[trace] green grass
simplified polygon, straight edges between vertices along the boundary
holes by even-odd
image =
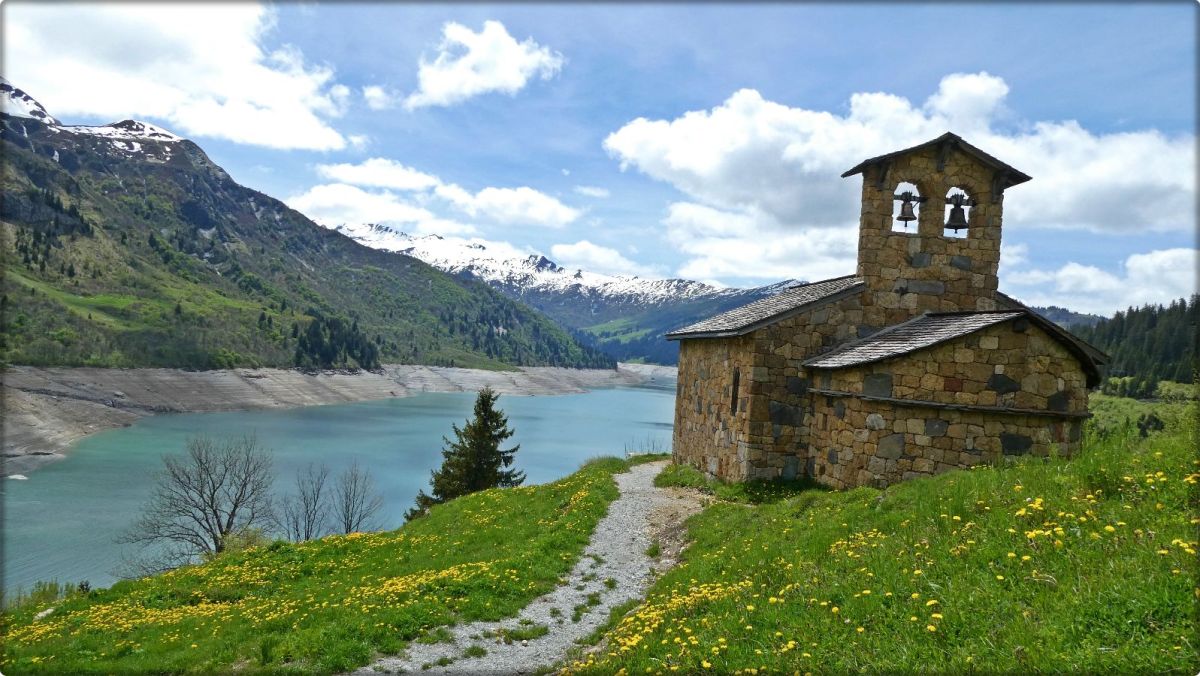
[[[842,492],[805,491],[756,506],[721,501],[688,522],[692,542],[683,563],[654,584],[645,602],[613,627],[601,652],[579,658],[568,670],[581,673],[636,673],[854,671],[1195,673],[1200,663],[1195,605],[1199,465],[1194,415],[1175,417],[1168,430],[1143,439],[1127,426],[1096,440],[1075,460],[1029,458],[1010,466],[984,467],[907,482],[882,490],[863,488]]]
[[[1118,432],[1127,425],[1135,423],[1139,417],[1153,413],[1165,420],[1175,420],[1189,410],[1186,400],[1158,401],[1141,400],[1107,395],[1093,391],[1089,396],[1089,410],[1093,415],[1091,422],[1092,428],[1101,433]],[[1173,393],[1184,391],[1187,386],[1170,383],[1167,390]]]
[[[547,485],[481,492],[434,508],[429,515],[395,531],[337,536],[300,544],[279,543],[217,558],[212,562],[53,601],[49,592],[0,615],[4,673],[128,673],[260,671],[338,672],[365,664],[377,653],[397,653],[408,640],[437,640],[448,634],[438,628],[460,621],[495,620],[511,616],[536,597],[552,589],[579,558],[592,530],[618,492],[610,474],[627,469],[626,462],[610,458],[595,460],[571,476]],[[506,634],[509,640],[534,637],[546,627],[526,627]],[[39,621],[33,617],[50,605],[56,610]]]
[[[782,481],[757,481],[734,483],[729,483],[707,478],[704,474],[689,466],[683,465],[669,465],[654,480],[655,485],[661,487],[679,487],[694,488],[713,495],[722,500],[747,504],[762,504],[774,502],[814,490],[823,490],[816,483],[806,480]]]

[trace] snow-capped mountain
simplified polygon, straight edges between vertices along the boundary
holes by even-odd
[[[609,275],[578,269],[566,269],[539,253],[523,252],[507,246],[435,235],[415,236],[385,224],[339,224],[331,228],[368,246],[410,255],[445,271],[456,274],[468,274],[493,285],[540,291],[579,294],[646,305],[702,298],[712,298],[743,295],[747,290],[722,288],[696,281],[680,279],[655,279],[632,276]],[[790,281],[763,288],[778,291],[795,282]]]
[[[21,117],[34,119],[49,125],[59,125],[58,120],[51,116],[41,104],[22,90],[15,87],[8,81],[0,76],[0,111],[15,117]]]
[[[50,114],[35,98],[0,77],[0,111],[12,118],[24,118],[43,123],[49,131],[105,140],[114,149],[126,154],[145,154],[149,159],[170,160],[175,144],[185,139],[161,128],[145,122],[129,119],[105,125],[64,125]]]
[[[634,276],[617,276],[563,267],[539,253],[520,250],[506,244],[431,235],[414,236],[386,224],[323,224],[369,247],[408,254],[446,272],[482,281],[513,298],[537,308],[576,333],[579,338],[622,360],[642,359],[664,364],[676,363],[678,346],[663,339],[664,332],[780,291],[797,282],[791,280],[752,289],[720,288],[697,281],[678,279],[651,279]]]

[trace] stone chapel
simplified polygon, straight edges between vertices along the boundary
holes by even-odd
[[[801,285],[668,333],[667,338],[681,342],[672,457],[719,479],[731,481],[808,477],[831,487],[877,486],[1020,455],[1074,454],[1080,448],[1082,423],[1088,416],[1088,389],[1098,384],[1107,355],[997,290],[1004,191],[1031,178],[948,132],[926,143],[863,161],[841,176],[863,175],[856,274]]]

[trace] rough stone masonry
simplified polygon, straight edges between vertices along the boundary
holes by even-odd
[[[666,336],[681,343],[673,451],[674,460],[728,481],[809,477],[832,487],[883,486],[906,479],[1026,454],[1076,453],[1087,414],[1087,391],[1098,383],[1106,355],[997,290],[1004,190],[1031,179],[950,132],[927,143],[864,161],[843,175],[863,175],[857,271],[854,275],[805,284],[677,330]],[[947,228],[946,207],[953,193],[966,193],[966,228]],[[915,228],[894,218],[903,191],[914,192]]]

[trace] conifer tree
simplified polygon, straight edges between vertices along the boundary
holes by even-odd
[[[454,441],[444,436],[443,461],[441,468],[432,472],[431,495],[421,491],[416,498],[416,506],[406,513],[406,520],[411,520],[425,514],[430,507],[467,494],[491,488],[517,487],[525,480],[525,473],[512,468],[519,445],[501,450],[500,445],[515,433],[508,426],[507,416],[494,406],[500,396],[488,386],[479,392],[474,407],[473,416],[462,428],[453,424]]]

